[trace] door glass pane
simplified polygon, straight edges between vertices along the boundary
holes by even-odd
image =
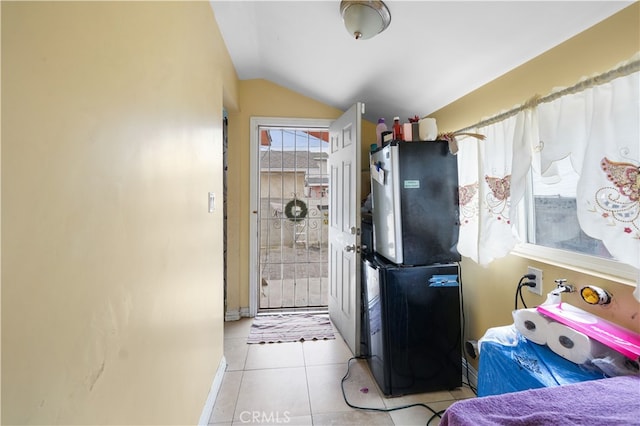
[[[328,301],[327,287],[328,267],[327,249],[328,229],[328,200],[327,193],[329,178],[327,174],[328,144],[328,130],[322,129],[260,127],[260,210],[259,214],[260,230],[260,269],[259,310],[326,308]]]

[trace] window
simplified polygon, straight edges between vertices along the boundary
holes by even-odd
[[[540,171],[532,168],[530,176],[531,182],[531,202],[532,208],[528,213],[533,215],[532,226],[527,231],[528,242],[540,246],[565,250],[610,259],[614,259],[601,241],[590,237],[581,228],[578,221],[576,202],[576,192],[579,176],[574,169],[568,156],[552,164],[556,174],[551,177],[542,176]]]
[[[539,168],[533,167],[530,173],[525,202],[521,204],[518,214],[519,232],[524,243],[517,245],[513,252],[516,255],[609,279],[614,279],[633,285],[638,277],[636,268],[617,261],[608,251],[602,241],[589,237],[579,226],[576,207],[576,190],[579,176],[574,169],[568,156],[553,164],[556,174],[553,178],[542,176]]]
[[[640,59],[633,60],[603,74],[582,80],[574,86],[557,90],[543,98],[535,97],[521,106],[447,135],[458,143],[458,158],[460,209],[459,253],[483,266],[510,253],[518,254],[547,263],[635,285],[640,264],[640,128],[638,119],[640,115]]]
[[[640,210],[639,187],[640,159],[639,130],[640,104],[638,100],[640,77],[638,70],[640,63],[637,58],[602,75],[585,80],[570,88],[557,91],[538,102],[530,126],[526,131],[527,140],[536,145],[524,203],[519,204],[520,236],[527,242],[517,249],[517,253],[563,267],[635,284],[640,266]],[[526,144],[514,145],[514,159],[525,154]]]

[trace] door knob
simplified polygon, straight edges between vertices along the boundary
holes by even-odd
[[[352,245],[346,245],[344,249],[347,252],[356,252],[358,251],[358,247],[354,244]]]

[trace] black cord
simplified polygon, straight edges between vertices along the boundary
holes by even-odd
[[[522,294],[522,287],[524,286],[531,287],[535,287],[535,283],[530,281],[522,282],[526,279],[530,280],[535,279],[535,274],[524,274],[520,279],[518,283],[515,295],[514,310],[518,310],[518,297],[519,297],[525,309],[527,309],[527,307]]]
[[[389,412],[419,406],[423,407],[427,409],[433,413],[432,417],[428,420],[430,421],[436,416],[441,417],[441,414],[443,411],[438,412],[433,409],[427,405],[423,403],[416,403],[397,407],[389,408],[384,408],[362,407],[351,404],[348,400],[346,394],[344,387],[344,384],[350,373],[350,369],[351,361],[357,359],[366,359],[363,357],[351,357],[348,361],[346,374],[343,377],[341,381],[341,387],[343,398],[346,404],[350,407],[355,409],[362,410],[380,412]],[[425,423],[428,425],[429,422]]]
[[[518,291],[520,299],[524,308],[527,309],[529,309],[528,308],[524,300],[523,293],[522,295],[522,290],[523,286],[527,283],[522,283],[519,287]]]
[[[517,285],[514,301],[514,310],[517,310],[518,308],[518,294],[521,288],[522,283],[525,278],[525,276],[522,276],[519,281]]]
[[[431,421],[437,417],[442,417],[442,414],[447,410],[442,410],[432,415],[429,419],[426,424],[429,425]]]
[[[477,397],[477,390],[471,383],[469,375],[469,360],[467,359],[467,355],[463,347],[464,343],[464,338],[466,330],[466,319],[464,309],[463,284],[461,265],[458,262],[458,272],[460,291],[461,317],[462,317],[461,342],[462,353],[464,357],[465,361],[465,366],[466,376],[467,382],[463,384],[469,387],[472,391]]]

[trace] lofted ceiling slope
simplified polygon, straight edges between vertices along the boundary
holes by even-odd
[[[338,1],[226,1],[210,0],[216,19],[240,79],[265,79],[336,108],[344,110],[359,100],[366,105],[365,119],[375,122],[379,116],[390,120],[397,115],[404,120],[415,115],[425,116],[489,82],[603,20],[630,5],[630,1],[385,1],[392,15],[389,29],[369,40],[355,40],[348,33],[341,20]]]

